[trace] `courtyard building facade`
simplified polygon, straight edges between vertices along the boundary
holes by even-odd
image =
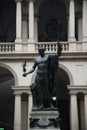
[[[29,122],[30,114],[32,107],[32,95],[30,90],[30,86],[35,80],[36,71],[26,77],[23,77],[23,65],[26,59],[26,69],[29,70],[32,68],[33,62],[35,57],[38,56],[38,48],[41,47],[45,48],[47,54],[53,54],[57,53],[57,41],[59,40],[62,47],[62,54],[59,60],[59,66],[57,95],[58,97],[57,101],[57,105],[60,115],[61,120],[60,121],[60,126],[61,130],[65,129],[70,130],[87,130],[87,0],[1,0],[0,3],[0,128],[3,128],[7,130],[30,130],[29,126]]]

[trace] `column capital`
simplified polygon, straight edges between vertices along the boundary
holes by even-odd
[[[68,85],[68,89],[70,93],[82,93],[80,92],[84,93],[87,93],[87,85]]]
[[[28,96],[32,96],[32,92],[30,91],[28,92],[27,93]]]
[[[72,95],[77,96],[78,92],[74,91],[70,91],[69,94]]]
[[[85,91],[83,92],[86,97],[87,95],[87,91]]]
[[[16,95],[20,95],[21,97],[22,93],[23,92],[18,91],[14,91],[14,93],[12,94]]]

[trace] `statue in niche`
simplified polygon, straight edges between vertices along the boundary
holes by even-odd
[[[25,77],[29,74],[35,71],[36,67],[37,67],[36,77],[35,79],[35,83],[31,85],[31,89],[33,97],[33,109],[35,110],[39,110],[45,108],[52,108],[53,106],[52,102],[52,98],[55,94],[56,97],[56,88],[58,85],[58,60],[59,56],[61,56],[62,47],[61,46],[59,42],[58,41],[58,45],[57,54],[45,54],[45,48],[40,47],[39,46],[38,51],[40,55],[41,56],[36,57],[34,61],[33,67],[32,68],[29,72],[25,72],[26,71],[25,68],[25,64],[23,68],[24,68],[24,73],[23,76]]]

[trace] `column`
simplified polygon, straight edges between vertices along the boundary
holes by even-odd
[[[34,42],[35,41],[34,38],[34,4],[35,0],[28,0],[29,2],[29,35],[28,42]]]
[[[70,105],[70,121],[71,125],[70,123],[71,129],[72,130],[79,130],[78,119],[78,114],[77,101],[77,95],[75,94],[71,94],[71,95],[70,99],[71,97]]]
[[[23,16],[23,20],[22,24],[23,28],[22,35],[23,42],[27,42],[28,36],[28,21],[27,23],[28,19],[27,21],[27,15],[25,13]]]
[[[19,94],[15,94],[15,103],[14,116],[14,130],[21,130],[21,94],[17,93]]]
[[[29,121],[30,117],[30,114],[32,109],[32,105],[33,101],[32,100],[32,94],[30,92],[28,95],[28,130],[29,130],[29,126],[30,120]]]
[[[85,130],[87,130],[87,92],[84,96],[84,100],[85,112]]]
[[[87,0],[83,0],[83,4],[82,17],[83,18],[82,21],[82,27],[83,31],[82,29],[83,35],[82,40],[85,41],[87,41],[87,26],[86,28],[87,22]],[[87,42],[83,42],[82,46],[82,50],[85,51],[87,51]]]
[[[87,26],[86,28],[87,22],[87,0],[83,0],[83,7],[82,14],[83,20],[82,24],[83,32],[83,41],[85,41],[86,40],[87,42]]]
[[[34,34],[35,40],[35,42],[38,42],[38,15],[37,17],[36,15],[34,24],[35,28]]]
[[[78,41],[81,41],[82,39],[82,18],[80,17],[78,17]]]
[[[22,28],[21,30],[22,22],[22,15],[21,2],[23,0],[16,0],[16,38],[15,42],[22,42],[21,36],[21,32]]]
[[[80,15],[77,16],[78,20],[77,23],[78,21],[77,25],[78,23],[78,41],[82,41],[82,19]],[[78,43],[76,49],[77,47],[77,51],[82,51],[82,44],[80,43]]]
[[[84,107],[84,100],[82,98],[80,101],[80,122],[81,130],[85,130],[85,120]]]
[[[72,40],[73,41],[74,40],[75,42],[75,13],[74,0],[70,0],[69,11],[69,29],[68,40]]]

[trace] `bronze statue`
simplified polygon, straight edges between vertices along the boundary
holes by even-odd
[[[35,79],[35,83],[31,85],[31,89],[33,97],[33,109],[38,109],[47,108],[51,108],[53,106],[52,103],[52,97],[53,93],[57,92],[56,91],[56,88],[58,84],[57,81],[58,81],[57,77],[58,79],[58,58],[61,54],[61,50],[62,50],[60,43],[58,43],[58,49],[57,54],[50,54],[50,55],[43,53],[45,52],[45,48],[40,47],[39,49],[38,47],[38,51],[40,55],[41,56],[36,57],[34,61],[34,64],[32,68],[29,72],[25,72],[25,70],[23,75],[24,77],[33,72],[36,68],[37,67],[36,77]]]

